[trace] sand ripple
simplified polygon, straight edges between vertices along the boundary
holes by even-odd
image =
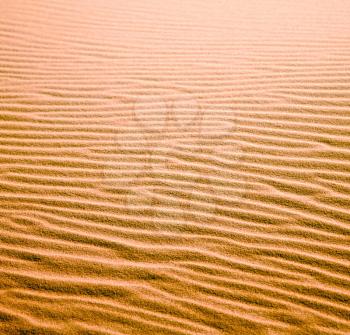
[[[233,334],[317,334],[344,335],[350,333],[350,34],[348,1],[211,0],[207,1],[139,0],[123,1],[11,0],[0,5],[0,334],[100,334],[123,335],[135,334],[210,335]]]

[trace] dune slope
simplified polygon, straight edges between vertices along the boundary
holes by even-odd
[[[132,0],[128,1],[12,0],[0,4],[0,334],[84,334],[137,335],[316,334],[345,335],[350,333],[350,8],[350,1],[207,0]]]

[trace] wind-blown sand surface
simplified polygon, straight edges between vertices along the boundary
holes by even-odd
[[[350,334],[350,1],[211,0],[83,1],[3,0],[0,6],[0,334],[216,335],[225,334],[325,334]]]

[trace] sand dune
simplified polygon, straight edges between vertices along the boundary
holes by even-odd
[[[233,334],[318,334],[341,335],[350,334],[350,19],[350,2],[345,0],[323,1],[232,0],[186,1],[165,0],[131,1],[13,0],[0,3],[0,334],[99,334],[122,335],[137,334],[210,335]]]

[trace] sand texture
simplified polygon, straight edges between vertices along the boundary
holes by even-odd
[[[0,5],[0,335],[293,335],[350,335],[350,0],[339,0],[1,0]]]

